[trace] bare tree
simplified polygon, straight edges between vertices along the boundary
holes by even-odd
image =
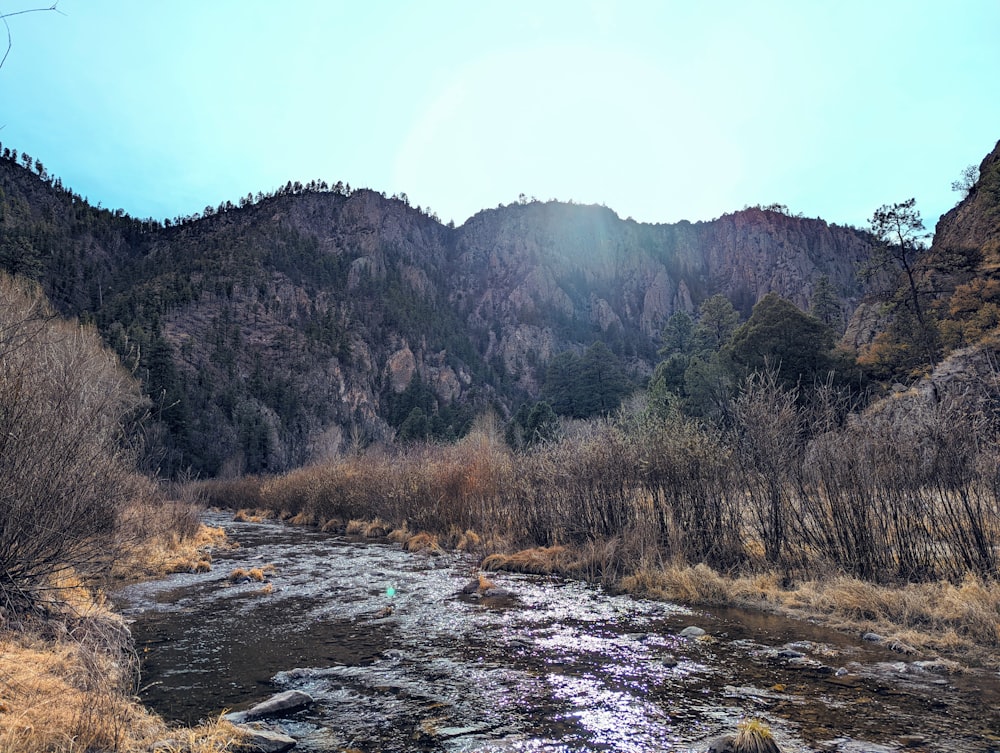
[[[2,20],[7,34],[7,45],[3,55],[0,59],[0,69],[3,66],[12,48],[12,36],[9,24],[8,19],[12,17],[32,13],[49,11],[62,12],[57,9],[58,0],[51,5],[47,7],[24,9],[16,11],[0,14],[0,20]]]
[[[45,607],[59,595],[59,574],[71,570],[84,576],[102,571],[115,548],[121,513],[137,491],[133,450],[128,444],[125,427],[143,401],[138,386],[92,328],[54,317],[37,285],[0,274],[0,609],[14,616]]]

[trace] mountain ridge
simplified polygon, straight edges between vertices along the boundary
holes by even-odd
[[[675,311],[694,312],[710,295],[725,294],[743,314],[771,291],[807,308],[820,277],[830,280],[845,323],[865,293],[855,271],[871,245],[865,232],[762,208],[748,208],[710,221],[653,224],[624,220],[604,206],[528,201],[480,211],[459,227],[449,227],[403,200],[371,191],[296,186],[234,206],[229,202],[197,219],[166,225],[96,208],[44,176],[6,159],[0,161],[2,266],[40,279],[60,312],[97,321],[106,339],[143,378],[158,427],[152,442],[164,448],[157,465],[168,474],[188,466],[198,473],[282,470],[358,442],[391,438],[406,406],[421,404],[441,423],[442,436],[461,431],[475,413],[489,407],[509,416],[521,401],[538,398],[550,359],[567,350],[579,353],[598,340],[605,342],[637,385],[642,383],[655,366],[661,328]]]

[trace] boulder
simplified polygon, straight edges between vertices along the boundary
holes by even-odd
[[[238,750],[248,753],[284,753],[296,746],[296,740],[278,731],[242,726],[237,726],[246,736],[240,741]]]
[[[681,637],[690,638],[698,638],[706,634],[705,630],[697,626],[689,626],[681,630],[679,634]]]
[[[290,714],[312,705],[313,699],[309,694],[296,690],[289,690],[275,695],[268,699],[244,711],[226,714],[224,718],[234,724],[241,724],[248,721],[270,717],[278,717]]]

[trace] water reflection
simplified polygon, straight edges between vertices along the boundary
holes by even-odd
[[[180,576],[132,588],[122,595],[145,657],[146,702],[169,717],[189,721],[253,703],[280,689],[303,689],[317,700],[315,707],[281,723],[305,751],[356,749],[388,751],[703,751],[706,738],[731,730],[748,714],[768,721],[785,751],[901,749],[901,738],[917,729],[926,737],[925,750],[990,751],[992,730],[1000,729],[997,677],[943,677],[858,640],[798,623],[738,612],[697,613],[672,605],[611,595],[583,583],[500,573],[490,578],[512,598],[477,598],[460,594],[476,564],[466,555],[405,554],[398,545],[361,542],[274,523],[259,525],[223,521],[242,548],[218,554],[213,573]],[[233,568],[275,563],[272,594],[260,594],[261,583],[230,584],[226,577]],[[678,635],[690,623],[704,627],[715,640],[692,640]],[[841,664],[851,669],[844,677],[832,673]],[[787,660],[776,649],[791,641]]]

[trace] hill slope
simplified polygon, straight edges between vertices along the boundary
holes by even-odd
[[[864,293],[854,271],[869,251],[866,233],[763,209],[748,209],[707,222],[654,225],[622,220],[605,207],[534,201],[483,211],[458,228],[447,227],[401,200],[371,191],[296,185],[167,226],[95,208],[47,176],[32,173],[10,158],[0,162],[0,265],[40,279],[60,312],[96,319],[107,339],[143,379],[157,421],[151,444],[162,449],[155,462],[167,474],[189,466],[198,473],[281,470],[356,442],[387,438],[415,406],[430,414],[437,436],[461,433],[475,412],[490,404],[505,413],[539,392],[551,357],[567,349],[580,352],[598,339],[606,343],[638,384],[653,370],[661,327],[675,310],[694,311],[705,298],[721,292],[745,314],[769,291],[807,307],[820,277],[830,279],[846,322]]]

